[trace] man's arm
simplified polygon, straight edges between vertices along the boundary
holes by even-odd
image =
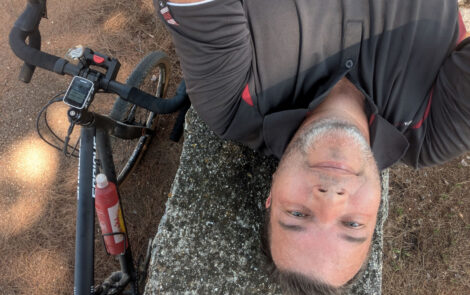
[[[202,119],[221,137],[236,140],[255,147],[261,140],[260,135],[254,135],[259,126],[260,119],[256,106],[245,110],[241,97],[248,84],[253,85],[252,70],[252,54],[251,37],[244,9],[240,0],[174,0],[163,5],[158,0],[154,0],[155,7],[173,36],[176,52],[179,57],[189,96],[194,107]],[[248,136],[252,137],[248,142],[244,141]],[[246,124],[233,123],[242,121]],[[182,5],[191,3],[195,5]],[[254,87],[250,87],[252,92]]]
[[[455,51],[447,58],[439,72],[432,95],[432,101],[430,113],[427,124],[425,138],[422,146],[418,164],[420,167],[443,163],[462,154],[470,150],[470,38],[467,38],[459,44]]]

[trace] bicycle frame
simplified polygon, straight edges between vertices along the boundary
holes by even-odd
[[[89,117],[90,123],[82,123],[80,144],[79,161],[79,169],[77,199],[76,247],[75,254],[74,294],[94,294],[94,243],[95,221],[94,189],[95,183],[95,177],[99,168],[101,168],[101,172],[105,174],[110,181],[116,183],[116,175],[110,143],[109,134],[119,135],[119,129],[121,132],[121,136],[127,138],[132,138],[141,136],[145,128],[127,125],[115,121],[107,117],[94,113],[89,113],[85,111],[85,117]],[[118,256],[122,272],[130,275],[131,290],[131,294],[138,294],[137,277],[133,263],[132,254],[130,249],[129,240],[126,231],[125,236],[128,246],[124,254]],[[119,191],[117,192],[120,200]]]
[[[27,6],[12,28],[9,38],[11,50],[24,62],[19,79],[27,83],[30,81],[36,66],[61,75],[80,76],[94,82],[96,90],[117,94],[121,100],[146,109],[157,114],[166,114],[176,112],[186,103],[185,107],[180,113],[179,124],[175,124],[174,130],[180,130],[172,136],[177,140],[181,134],[183,120],[185,112],[189,106],[184,83],[181,83],[177,94],[172,99],[164,99],[145,92],[134,86],[120,83],[115,80],[120,65],[117,59],[113,59],[86,48],[78,65],[40,50],[41,39],[39,29],[41,18],[46,16],[46,0],[27,0]],[[146,128],[122,123],[107,117],[84,110],[80,111],[72,108],[68,114],[70,119],[78,125],[82,126],[81,135],[77,200],[76,245],[75,256],[74,295],[95,294],[94,283],[94,213],[95,209],[94,188],[95,177],[99,166],[109,181],[116,183],[116,175],[109,138],[110,134],[122,139],[132,139],[150,135],[151,130]],[[131,289],[128,293],[138,295],[139,279],[137,272],[134,267],[129,242],[125,253],[118,255],[121,267],[121,272],[128,275]],[[92,69],[92,65],[106,69],[106,74]],[[132,154],[131,160],[137,155]],[[126,232],[125,239],[129,240]],[[73,114],[78,114],[77,118]],[[67,148],[68,140],[65,145]],[[126,285],[128,281],[126,276]]]

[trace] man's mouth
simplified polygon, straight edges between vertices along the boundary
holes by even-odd
[[[361,173],[355,171],[355,170],[347,165],[344,164],[339,162],[328,161],[326,162],[322,162],[311,165],[310,166],[309,164],[310,168],[323,170],[326,171],[336,173],[334,174],[351,175],[357,176]]]

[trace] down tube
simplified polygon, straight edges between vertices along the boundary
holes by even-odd
[[[94,200],[94,182],[96,165],[95,160],[96,155],[95,128],[93,127],[86,128],[82,126],[81,133],[78,186],[77,196],[78,200],[77,209],[76,234],[75,264],[74,283],[74,295],[94,294]]]
[[[111,146],[108,133],[105,130],[98,127],[96,131],[96,142],[98,150],[98,157],[101,164],[102,172],[107,176],[108,180],[114,183],[117,183],[116,175]],[[121,268],[121,271],[131,276],[131,294],[138,294],[138,289],[136,281],[136,272],[133,264],[133,260],[129,242],[124,254],[117,256],[119,260]],[[124,209],[121,203],[121,199],[119,195],[119,200],[123,216],[124,226],[125,230],[127,228],[126,226],[124,214]],[[126,241],[130,241],[129,240],[128,236],[126,231]],[[119,188],[117,193],[119,194]]]

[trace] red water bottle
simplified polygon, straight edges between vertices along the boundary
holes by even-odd
[[[106,175],[102,174],[98,174],[96,178],[95,197],[95,207],[106,248],[109,254],[114,255],[118,255],[124,253],[128,243],[126,242],[127,236],[123,218],[115,183],[108,182]]]

